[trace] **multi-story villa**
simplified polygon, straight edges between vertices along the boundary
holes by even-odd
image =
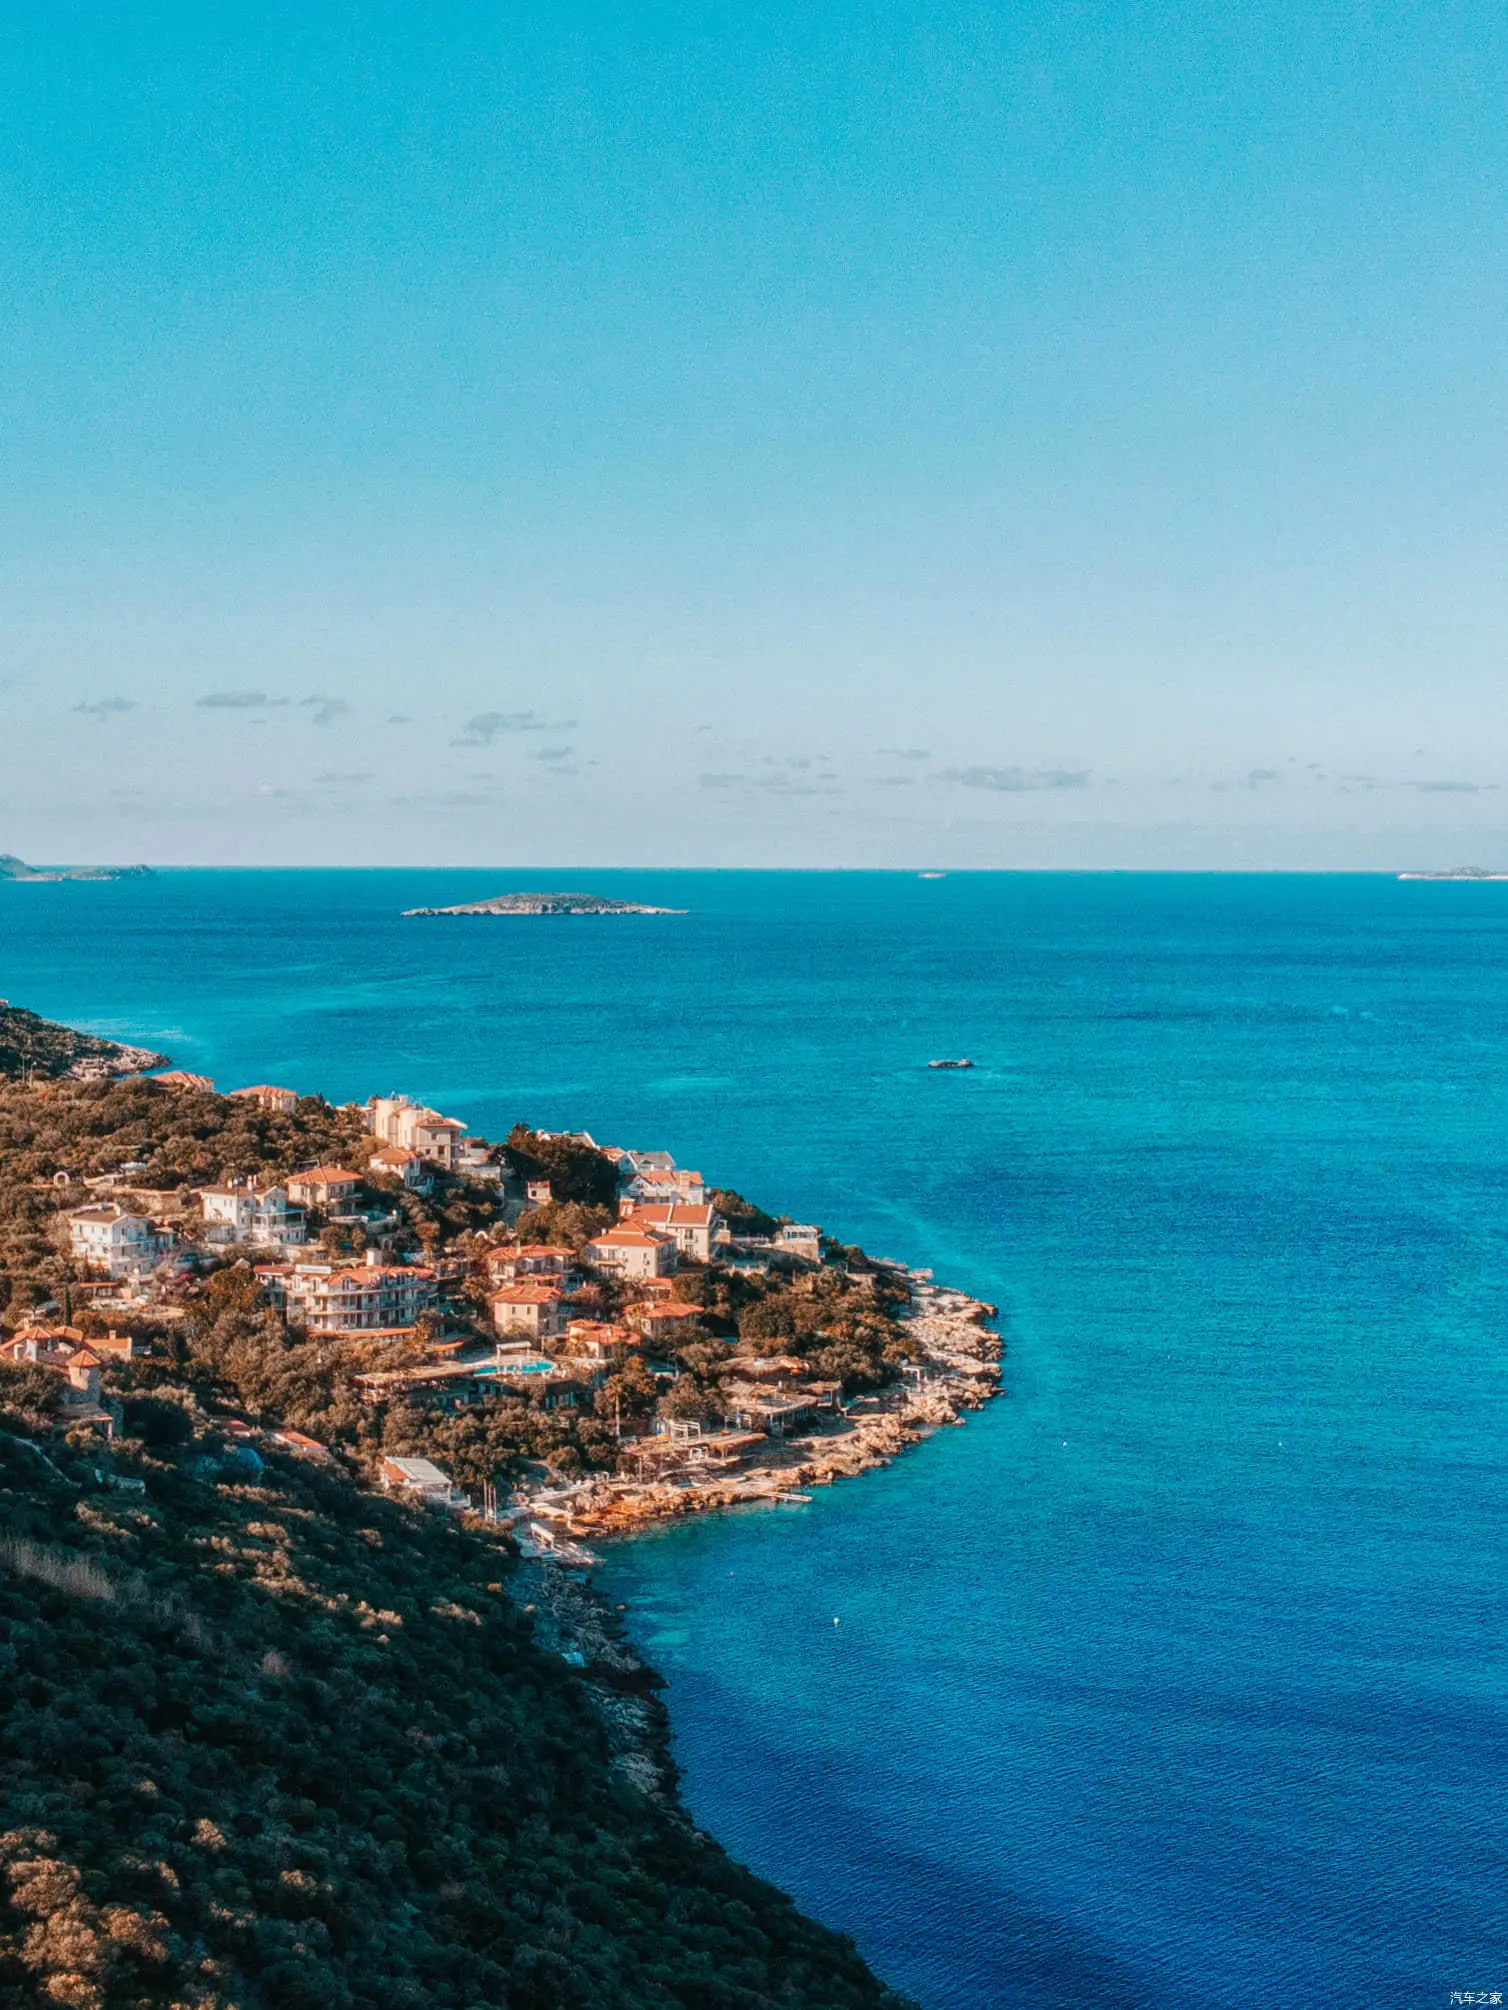
[[[368,1163],[369,1171],[398,1178],[408,1190],[418,1190],[425,1186],[428,1178],[428,1167],[415,1151],[399,1145],[382,1145],[373,1153]]]
[[[243,1243],[297,1247],[306,1244],[308,1237],[306,1217],[301,1210],[290,1208],[287,1187],[282,1184],[261,1188],[246,1183],[202,1190],[200,1196],[207,1241],[211,1243]]]
[[[296,1108],[299,1099],[296,1091],[268,1084],[258,1084],[229,1092],[231,1098],[254,1101],[261,1107],[283,1114],[292,1114]]]
[[[704,1263],[711,1261],[713,1245],[722,1220],[711,1205],[669,1201],[638,1203],[627,1197],[620,1203],[622,1226],[634,1226],[671,1239],[682,1257]]]
[[[400,1146],[446,1170],[456,1169],[460,1144],[466,1133],[466,1126],[458,1120],[447,1118],[432,1109],[416,1105],[403,1095],[383,1098],[372,1098],[366,1107],[368,1129],[387,1143]]]
[[[623,1224],[607,1231],[592,1240],[585,1248],[586,1259],[601,1270],[632,1281],[672,1275],[677,1267],[677,1250],[674,1240],[667,1236],[650,1232],[636,1224]]]
[[[290,1176],[287,1182],[287,1191],[290,1198],[299,1204],[323,1207],[339,1207],[355,1201],[360,1184],[358,1174],[341,1167],[319,1166]]]
[[[73,1210],[66,1218],[71,1256],[97,1274],[115,1281],[151,1271],[172,1248],[172,1236],[145,1218],[125,1212],[117,1203],[108,1202]]]
[[[494,1325],[498,1333],[525,1336],[537,1342],[557,1338],[564,1334],[567,1322],[564,1297],[559,1285],[541,1280],[512,1283],[494,1294],[490,1300]]]
[[[480,1260],[488,1277],[496,1282],[505,1283],[523,1280],[552,1281],[564,1288],[576,1278],[574,1251],[570,1247],[561,1245],[532,1244],[519,1247],[500,1245],[485,1250]]]
[[[360,1265],[305,1264],[259,1267],[255,1275],[270,1299],[290,1324],[302,1326],[309,1332],[330,1334],[396,1332],[410,1329],[422,1314],[435,1308],[439,1296],[435,1271],[425,1266],[383,1264],[372,1251]]]

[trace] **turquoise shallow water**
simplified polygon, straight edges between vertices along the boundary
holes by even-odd
[[[518,1116],[668,1148],[722,1181],[1006,1304],[1009,1395],[886,1471],[819,1495],[811,1505],[674,1529],[615,1551],[606,1578],[669,1684],[689,1805],[736,1853],[783,1883],[930,2009],[1340,2004],[1406,2010],[1508,1985],[1504,1859],[1505,1201],[1508,1179],[1508,887],[1403,884],[1375,878],[542,874],[180,873],[121,887],[0,887],[0,990],[53,1015],[162,1045],[223,1082],[277,1079],[343,1096],[400,1086],[496,1132]],[[684,920],[403,923],[400,907],[559,882],[691,908]],[[928,1075],[926,1058],[963,1052],[981,1064],[970,1075]]]

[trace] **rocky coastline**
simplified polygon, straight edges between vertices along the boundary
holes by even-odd
[[[0,1078],[102,1082],[140,1075],[165,1066],[168,1057],[140,1046],[123,1044],[46,1020],[35,1013],[0,999]]]
[[[663,1678],[633,1649],[621,1614],[591,1582],[591,1568],[600,1560],[585,1542],[628,1539],[648,1526],[671,1519],[764,1503],[801,1502],[809,1489],[881,1467],[943,1426],[958,1423],[1000,1391],[1002,1342],[987,1324],[998,1315],[995,1306],[913,1275],[911,1307],[903,1320],[923,1353],[917,1378],[852,1406],[844,1419],[778,1443],[736,1477],[675,1485],[604,1481],[584,1483],[563,1500],[556,1493],[525,1499],[522,1512],[558,1546],[554,1554],[533,1542],[510,1576],[509,1593],[531,1619],[537,1638],[580,1674],[608,1740],[612,1769],[687,1831],[700,1835],[679,1797],[680,1770],[672,1755],[672,1725],[662,1697]]]
[[[600,1560],[588,1543],[625,1539],[658,1522],[759,1504],[803,1503],[810,1490],[881,1467],[943,1426],[961,1423],[1000,1391],[1002,1341],[987,1323],[997,1318],[997,1307],[912,1273],[912,1304],[902,1321],[921,1350],[917,1374],[894,1388],[860,1400],[831,1422],[781,1441],[735,1476],[677,1483],[595,1479],[570,1490],[527,1495],[518,1510],[521,1524],[538,1533],[525,1541],[526,1556],[515,1575],[514,1595],[527,1604],[544,1639],[578,1668],[593,1690],[621,1771],[676,1809],[677,1771],[670,1756],[670,1724],[658,1694],[662,1679],[634,1653],[617,1613],[589,1582],[590,1568]]]

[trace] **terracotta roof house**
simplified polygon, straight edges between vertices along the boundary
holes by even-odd
[[[354,1198],[360,1183],[358,1175],[344,1168],[329,1166],[319,1166],[290,1176],[286,1183],[289,1198],[300,1204],[324,1206]]]
[[[528,1281],[509,1284],[493,1295],[490,1301],[494,1326],[498,1333],[526,1336],[536,1341],[560,1337],[566,1330],[564,1298],[558,1285],[545,1281]]]
[[[258,1084],[230,1092],[231,1098],[253,1101],[264,1108],[281,1113],[290,1114],[295,1110],[299,1099],[296,1091],[267,1084]]]
[[[399,1178],[408,1189],[416,1189],[424,1185],[428,1177],[425,1161],[415,1152],[403,1146],[389,1144],[379,1147],[372,1155],[368,1163],[370,1171]]]
[[[569,1246],[536,1244],[519,1247],[499,1246],[484,1251],[482,1264],[489,1277],[510,1281],[529,1279],[552,1279],[560,1283],[575,1270],[575,1253]]]
[[[435,1270],[421,1265],[385,1265],[371,1257],[362,1265],[305,1264],[257,1267],[255,1274],[268,1296],[290,1323],[304,1326],[310,1333],[396,1337],[410,1330],[421,1315],[435,1307],[438,1293]]]
[[[710,1204],[696,1204],[676,1201],[637,1203],[624,1201],[622,1217],[624,1225],[638,1226],[671,1237],[681,1255],[695,1261],[705,1263],[711,1260],[713,1243],[722,1219]]]
[[[644,1335],[653,1340],[683,1338],[695,1332],[701,1321],[701,1308],[680,1302],[659,1300],[644,1302],[627,1307],[623,1316]]]
[[[638,1337],[630,1328],[608,1322],[573,1320],[568,1324],[566,1340],[569,1351],[597,1364],[611,1364],[622,1360],[636,1344]]]
[[[631,1280],[670,1276],[677,1268],[677,1251],[674,1241],[667,1237],[650,1233],[636,1225],[620,1225],[593,1239],[586,1247],[585,1254],[588,1261],[601,1270]]]

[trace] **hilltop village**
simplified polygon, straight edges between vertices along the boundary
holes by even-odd
[[[590,1136],[515,1129],[499,1144],[471,1135],[462,1122],[395,1094],[340,1108],[272,1083],[219,1092],[208,1078],[173,1070],[135,1081],[48,1080],[0,1089],[0,1292],[5,1292],[0,1360],[46,1374],[60,1421],[110,1436],[134,1393],[190,1387],[254,1458],[267,1442],[311,1459],[343,1458],[373,1483],[438,1508],[508,1522],[524,1550],[590,1562],[581,1540],[651,1519],[754,1499],[799,1499],[803,1488],[884,1460],[921,1432],[984,1400],[997,1385],[999,1343],[984,1323],[994,1310],[708,1183],[663,1151],[600,1145]]]

